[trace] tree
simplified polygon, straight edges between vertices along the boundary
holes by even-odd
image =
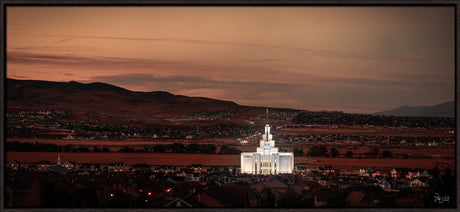
[[[227,150],[228,152],[228,147],[226,145],[222,145],[220,148],[220,149],[219,153],[222,154],[226,154]]]
[[[134,152],[134,148],[131,148],[127,146],[125,146],[121,148],[120,147],[119,152]]]
[[[347,151],[345,155],[345,157],[350,158],[354,157],[353,156],[353,152],[351,151]]]
[[[183,144],[176,142],[172,143],[174,144],[170,144],[169,143],[168,148],[171,152],[178,153],[184,153],[185,151],[185,146]]]
[[[209,154],[215,154],[216,152],[217,146],[213,144],[203,144],[205,145],[200,145],[200,153]]]
[[[219,153],[222,154],[240,154],[241,152],[242,151],[234,147],[229,147],[225,145],[222,145],[220,148],[220,149]]]
[[[382,153],[382,157],[385,158],[393,158],[391,151],[383,151]]]
[[[438,166],[434,166],[436,167],[432,170],[432,174],[433,180],[439,180],[439,176],[440,174]]]
[[[65,188],[61,187],[62,188],[57,189],[55,197],[55,207],[68,208],[69,208],[73,207],[72,198],[72,197],[69,193]]]
[[[373,148],[368,151],[370,152],[365,153],[366,157],[371,158],[375,158],[379,156],[380,155],[379,153],[379,149],[376,147]]]
[[[308,154],[309,156],[313,157],[328,156],[326,147],[322,146],[321,147],[317,146],[312,146],[309,151]]]
[[[303,198],[303,196],[291,190],[288,191],[288,192],[281,194],[278,203],[278,207],[285,208],[309,208],[314,207],[314,201],[312,198],[308,199]]]
[[[154,152],[158,152],[162,153],[166,152],[166,146],[164,145],[160,145],[162,144],[154,146],[153,150]]]
[[[327,157],[328,155],[328,150],[325,148],[327,147],[321,146],[319,150],[320,150],[320,155],[323,156]]]
[[[198,153],[200,149],[200,146],[196,143],[191,143],[193,144],[189,144],[188,147],[187,145],[185,149],[187,153]]]
[[[79,147],[75,150],[78,152],[90,152],[90,150],[86,147]]]
[[[272,193],[271,189],[267,187],[265,187],[262,192],[261,197],[261,201],[260,206],[263,207],[274,207],[275,205],[275,199],[273,194]]]
[[[302,148],[298,148],[294,147],[293,152],[294,156],[297,157],[302,157],[304,153],[303,154],[303,149]]]
[[[340,208],[349,207],[348,203],[346,200],[347,194],[343,192],[338,191],[336,192],[331,192],[326,202],[327,207],[338,208]]]
[[[450,177],[451,173],[451,171],[449,167],[448,166],[445,170],[444,176],[446,177]]]
[[[335,148],[333,148],[335,147],[331,148],[330,152],[330,156],[334,158],[340,155],[339,151]]]

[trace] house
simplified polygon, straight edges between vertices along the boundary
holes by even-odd
[[[401,185],[397,182],[395,181],[391,183],[385,180],[382,180],[377,183],[374,185],[380,186],[384,191],[391,192],[399,192],[400,188],[401,190]]]
[[[202,171],[202,166],[203,168],[202,164],[192,164],[192,165],[187,167],[187,168],[192,169],[194,169],[192,170],[196,173],[201,173]]]
[[[201,188],[201,185],[199,183],[191,182],[182,182],[175,185],[171,184],[169,185],[162,185],[164,188],[165,196],[167,201],[159,206],[170,208],[179,208],[200,207],[207,207],[202,203],[201,203],[197,197],[198,192]],[[158,198],[154,198],[153,200],[158,200]]]
[[[67,174],[69,170],[63,166],[61,165],[51,165],[46,168],[47,171],[55,172],[60,174],[65,175]]]
[[[20,162],[16,160],[14,160],[8,163],[8,167],[14,170],[18,170],[20,167]]]
[[[306,174],[308,170],[306,166],[297,166],[295,170],[297,173]]]
[[[384,174],[380,171],[376,171],[370,175],[375,178],[375,177],[379,177],[383,175]]]
[[[134,172],[141,172],[143,173],[152,171],[151,170],[151,166],[147,164],[136,164],[132,166],[131,171]]]
[[[278,179],[288,185],[292,185],[294,184],[296,179],[295,180],[295,175],[288,174],[284,174],[282,175],[276,175],[268,177],[270,178],[274,178]]]
[[[175,183],[173,184],[181,182],[185,180],[185,177],[183,176],[174,176],[172,175],[170,176],[165,180],[171,183]]]
[[[359,170],[359,174],[360,176],[364,176],[367,177],[372,176],[373,173],[375,173],[375,169],[371,167],[365,167],[367,168],[362,168]]]
[[[289,189],[289,185],[277,178],[271,178],[271,179],[257,183],[251,185],[250,187],[258,193],[261,194],[263,193],[263,189],[266,188],[267,188],[271,189],[273,196],[274,194],[275,199],[279,199],[279,196],[282,194],[286,193]]]
[[[322,186],[328,186],[328,178],[318,178],[317,181],[317,183],[321,185]]]
[[[49,166],[52,164],[48,161],[39,161],[39,163],[37,165],[38,170],[44,170]]]
[[[408,169],[407,168],[395,168],[391,170],[391,177],[394,178],[399,178],[406,175],[404,174],[407,173]]]
[[[185,176],[185,181],[191,181],[200,182],[201,178],[199,173],[187,173],[186,178]]]
[[[382,180],[377,183],[375,184],[378,186],[379,186],[384,190],[389,190],[391,187],[391,183],[389,183],[389,182],[385,180]]]
[[[319,171],[321,174],[326,175],[334,174],[335,172],[334,168],[329,166],[325,166],[327,167],[318,167]]]
[[[233,166],[233,167],[229,169],[230,174],[235,175],[235,176],[241,173],[241,168],[238,166]]]
[[[82,170],[84,171],[77,171],[79,172],[76,174],[81,175],[87,176],[90,175],[90,172],[86,170]]]
[[[229,171],[228,167],[224,166],[211,166],[211,167],[207,169],[207,173],[209,174],[216,173],[225,173]]]
[[[66,161],[68,162],[65,162],[63,166],[69,170],[71,171],[74,170],[76,165],[75,162],[71,161]]]
[[[42,186],[37,178],[26,178],[20,177],[11,181],[7,181],[5,188],[5,195],[4,200],[7,207],[43,207],[43,201],[41,198],[40,191]]]
[[[420,177],[418,178],[417,178],[409,182],[409,187],[413,188],[416,187],[414,188],[426,187],[429,185],[427,184],[428,178],[424,177]]]
[[[300,184],[302,186],[302,190],[307,191],[311,191],[315,193],[320,190],[321,190],[322,187],[323,186],[318,183],[313,181],[304,181],[297,183]]]
[[[162,166],[158,167],[155,171],[155,172],[159,172],[167,174],[174,173],[177,171],[177,167],[175,166]]]
[[[82,164],[81,166],[80,164],[79,171],[81,171],[96,172],[100,172],[101,170],[101,168],[99,164]]]
[[[124,167],[124,163],[111,163],[109,164],[108,165],[108,171],[111,172],[121,172],[123,171],[125,166]]]
[[[176,172],[176,176],[183,177],[185,178],[185,181],[193,181],[200,182],[201,176],[200,178],[200,173],[198,173],[194,172],[194,169],[186,168],[182,168],[177,174]]]
[[[192,204],[178,197],[179,198],[176,198],[165,205],[164,206],[164,207],[171,208],[187,208],[187,207],[189,208],[194,207]]]
[[[200,202],[206,207],[234,207],[241,208],[249,206],[248,186],[242,186],[230,185],[228,186],[209,186],[204,188],[199,191],[194,195],[196,199]]]

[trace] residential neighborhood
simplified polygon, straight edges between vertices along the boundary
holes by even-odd
[[[214,166],[207,167],[199,164],[184,167],[168,166],[157,166],[145,164],[126,165],[122,163],[98,164],[76,164],[70,160],[60,164],[53,164],[48,161],[42,161],[36,164],[22,164],[18,161],[12,161],[7,164],[6,174],[7,180],[5,202],[7,207],[151,207],[157,208],[180,207],[279,207],[283,208],[298,207],[430,207],[447,207],[455,202],[455,190],[448,189],[443,193],[438,193],[436,189],[449,186],[456,182],[450,170],[437,170],[405,169],[395,168],[391,170],[376,170],[371,166],[345,172],[329,167],[308,168],[304,166],[297,166],[292,174],[268,175],[258,175],[240,174],[240,167]],[[443,201],[434,202],[435,198]]]

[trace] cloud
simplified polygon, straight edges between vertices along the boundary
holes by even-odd
[[[409,83],[427,81],[434,82],[445,81],[445,78],[439,79],[436,74],[408,73],[395,73],[391,75],[386,74],[384,78],[380,78],[364,76],[356,76],[352,77],[344,76],[323,76],[318,73],[292,73],[286,72],[282,73],[274,67],[246,67],[242,66],[238,67],[221,65],[212,65],[179,61],[153,59],[110,57],[85,57],[72,54],[64,54],[62,55],[12,51],[7,54],[7,64],[52,65],[76,68],[77,67],[82,67],[101,68],[111,70],[124,68],[147,69],[151,72],[156,69],[173,69],[174,71],[169,71],[169,75],[184,75],[168,78],[161,79],[166,82],[186,81],[190,83],[193,82],[199,82],[202,86],[209,83],[195,78],[180,78],[189,75],[198,75],[203,76],[211,74],[215,76],[220,76],[225,79],[226,74],[237,75],[246,76],[240,81],[253,81],[259,78],[274,75],[278,76],[273,81],[284,79],[285,82],[298,83],[301,81],[310,84],[331,84],[344,84],[356,86],[363,85],[377,85],[386,86],[390,84],[403,86],[405,83]],[[147,79],[151,79],[151,77],[140,76],[133,73],[122,77],[132,81],[142,81]],[[159,73],[168,73],[168,71],[159,71]],[[274,61],[274,59],[266,59],[268,61]],[[266,61],[263,59],[255,61]],[[147,74],[146,76],[152,76]]]
[[[12,51],[7,53],[7,64],[32,65],[41,65],[58,67],[59,69],[66,68],[78,69],[79,68],[87,70],[96,70],[101,73],[107,73],[107,71],[137,70],[142,69],[152,71],[156,69],[160,70],[171,69],[178,70],[183,69],[199,71],[204,71],[213,69],[213,67],[208,65],[196,63],[190,63],[182,61],[164,60],[149,58],[151,59],[137,58],[111,57],[99,57],[101,56],[88,57],[71,54],[55,54],[37,53],[18,51]]]
[[[261,94],[268,91],[277,92],[285,92],[291,90],[296,85],[290,84],[278,83],[259,81],[230,81],[216,80],[200,76],[178,76],[158,77],[152,74],[143,74],[135,73],[133,74],[125,74],[105,76],[97,76],[90,79],[89,81],[98,81],[112,83],[117,85],[130,87],[134,86],[139,87],[148,88],[152,91],[162,90],[172,92],[183,92],[180,94],[194,94],[199,96],[208,97],[209,92],[204,92],[201,94],[197,91],[226,90],[235,94],[234,96],[240,96],[240,98],[256,98]]]
[[[445,62],[444,60],[440,60],[425,58],[408,57],[365,52],[343,51],[324,49],[314,49],[302,47],[296,47],[283,45],[269,44],[250,42],[252,43],[244,42],[218,41],[208,40],[179,39],[167,38],[153,38],[131,37],[103,36],[58,36],[64,39],[57,42],[62,42],[74,39],[93,39],[116,40],[141,41],[152,42],[165,42],[180,43],[201,44],[216,45],[239,46],[259,48],[271,48],[296,52],[306,54],[317,57],[325,57],[341,59],[358,60],[379,60],[396,61],[414,63],[424,63],[428,62],[432,63],[441,64]]]

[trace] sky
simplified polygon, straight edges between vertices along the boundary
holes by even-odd
[[[317,111],[341,111],[351,113],[372,113],[402,106],[430,106],[455,99],[455,7],[367,7],[334,6],[316,7],[171,7],[164,6],[142,7],[57,7],[9,6],[6,10],[6,49],[7,59],[6,74],[7,78],[56,81],[103,82],[136,91],[166,91],[177,95],[198,96],[233,101],[242,105],[290,108]]]

